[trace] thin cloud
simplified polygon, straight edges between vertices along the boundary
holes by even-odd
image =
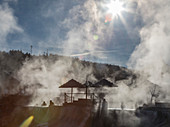
[[[1,5],[0,6],[0,31],[1,31],[0,34],[0,43],[2,46],[1,45],[1,50],[4,50],[7,46],[8,48],[8,45],[6,41],[7,41],[7,38],[8,34],[18,32],[22,33],[24,30],[20,27],[22,26],[19,26],[17,22],[17,18],[14,16],[13,11],[8,5],[9,4],[3,4]]]
[[[77,54],[68,55],[74,57],[79,56],[83,56],[90,55],[96,53],[110,53],[117,52],[115,50],[111,50],[109,51],[96,51],[86,52],[78,54]]]

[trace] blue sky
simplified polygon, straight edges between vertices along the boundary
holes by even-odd
[[[106,6],[111,2],[108,0],[70,0],[72,1],[66,0],[0,0],[0,31],[1,29],[0,38],[1,38],[0,45],[0,50],[4,50],[7,51],[13,49],[18,49],[24,52],[30,52],[30,45],[33,45],[33,54],[43,54],[48,48],[49,53],[55,53],[63,55],[74,56],[79,57],[82,59],[98,62],[114,64],[125,66],[136,46],[140,43],[140,39],[139,32],[143,25],[142,19],[138,10],[138,5],[135,1],[127,0],[122,0],[123,5],[124,9],[115,19],[115,17],[109,22],[105,23],[105,18],[107,14],[107,9]],[[97,35],[97,39],[93,38]]]

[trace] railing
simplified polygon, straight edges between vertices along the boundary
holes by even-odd
[[[96,94],[92,93],[87,93],[87,95],[86,97],[86,93],[68,93],[64,93],[64,103],[68,103],[71,102],[71,99],[73,103],[74,99],[75,101],[75,98],[79,99],[80,97],[79,95],[84,95],[85,97],[85,99],[89,99],[94,100],[95,97],[98,97],[94,95]],[[73,95],[72,99],[71,98],[71,94]],[[82,96],[81,96],[82,99],[84,97]],[[69,97],[69,95],[70,95],[70,96]],[[77,96],[74,96],[75,95]]]

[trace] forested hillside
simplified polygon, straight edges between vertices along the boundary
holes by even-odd
[[[54,81],[52,80],[55,84],[60,84],[72,78],[74,78],[82,83],[88,80],[94,83],[97,81],[105,78],[110,80],[110,81],[115,83],[118,81],[122,80],[131,79],[132,82],[126,85],[131,85],[131,84],[136,77],[134,73],[131,71],[123,67],[121,67],[114,65],[106,64],[94,63],[86,61],[82,61],[77,58],[68,57],[66,56],[62,56],[55,54],[48,54],[36,56],[28,53],[24,53],[21,51],[12,50],[8,52],[0,52],[0,83],[1,93],[10,92],[8,91],[13,91],[13,89],[17,90],[19,93],[23,89],[29,85],[29,87],[41,87],[45,86],[47,87],[49,86],[44,84],[48,83],[51,77],[54,77]],[[43,75],[47,75],[44,78]],[[43,83],[41,79],[41,78],[43,78]]]

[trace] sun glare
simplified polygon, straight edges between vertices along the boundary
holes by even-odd
[[[123,11],[123,6],[122,2],[121,2],[118,0],[112,0],[111,2],[107,4],[108,12],[108,13],[112,14],[112,18],[113,17],[120,15],[121,11]]]

